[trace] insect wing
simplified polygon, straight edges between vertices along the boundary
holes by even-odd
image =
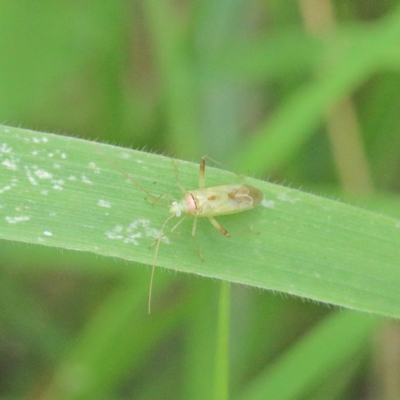
[[[247,185],[222,185],[198,190],[194,190],[190,192],[193,196],[197,205],[197,216],[211,217],[214,216],[237,213],[254,208],[262,201],[263,196],[261,192],[257,189]]]

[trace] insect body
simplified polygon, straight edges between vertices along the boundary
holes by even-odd
[[[197,217],[207,217],[213,226],[226,236],[230,237],[229,233],[215,220],[214,216],[233,214],[249,210],[260,204],[263,198],[262,192],[252,186],[241,184],[224,185],[205,188],[205,157],[201,157],[199,180],[199,189],[187,191],[180,187],[185,192],[183,197],[179,202],[174,201],[169,210],[170,215],[163,223],[160,236],[156,241],[156,248],[153,263],[149,291],[148,311],[150,312],[152,288],[155,267],[160,243],[164,235],[164,230],[166,225],[174,216],[179,217],[183,214],[192,215],[194,219],[192,231],[192,235],[195,236],[197,221]],[[170,230],[173,231],[185,219],[183,218]]]
[[[241,184],[224,185],[205,188],[205,156],[201,158],[199,178],[199,189],[187,191],[177,182],[184,194],[180,201],[174,201],[170,207],[169,211],[170,215],[163,223],[159,237],[154,241],[155,250],[150,281],[148,305],[148,312],[150,313],[152,290],[152,286],[159,247],[162,239],[165,235],[164,230],[169,221],[174,217],[179,217],[183,214],[187,215],[171,228],[170,232],[174,231],[183,221],[186,216],[190,215],[194,217],[192,232],[193,237],[195,235],[197,222],[197,217],[207,217],[213,226],[226,236],[230,237],[229,233],[215,220],[214,216],[233,214],[252,209],[258,205],[263,200],[263,194],[257,189],[249,185]],[[119,167],[95,146],[96,150],[112,165],[130,180],[141,190],[154,199],[155,204],[160,200],[160,196],[155,196],[142,187],[139,183]]]
[[[198,217],[207,217],[214,226],[226,236],[230,236],[228,232],[217,223],[214,216],[238,213],[256,207],[262,200],[263,196],[261,192],[257,189],[248,185],[232,184],[234,185],[224,185],[194,190],[186,192],[183,197],[179,202],[173,202],[169,212],[179,217],[182,213],[195,216],[195,222]],[[195,223],[192,233],[193,237],[195,233]]]

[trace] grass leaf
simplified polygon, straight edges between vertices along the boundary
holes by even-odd
[[[260,207],[244,213],[216,218],[232,234],[231,238],[224,237],[205,220],[198,220],[196,237],[191,237],[191,218],[187,218],[174,233],[167,233],[160,247],[157,266],[282,292],[365,311],[396,317],[400,317],[399,267],[400,252],[398,244],[400,225],[396,219],[302,192],[255,179],[245,178],[223,170],[206,167],[207,186],[244,182],[260,189],[266,197]],[[167,157],[66,137],[7,127],[0,127],[0,203],[1,239],[90,252],[152,265],[155,248],[149,249],[169,213],[164,203],[170,203],[169,197],[178,198],[182,195],[176,181],[174,163]],[[182,187],[193,189],[198,185],[198,164],[176,160]],[[116,169],[98,150],[137,181],[150,193],[163,196],[158,204],[151,204],[147,195]]]

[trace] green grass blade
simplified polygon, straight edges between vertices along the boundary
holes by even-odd
[[[215,367],[214,398],[216,400],[225,400],[229,399],[229,325],[230,295],[229,284],[223,281],[220,286],[219,311],[218,319],[217,340],[217,346]]]
[[[396,45],[400,32],[400,7],[389,18],[385,18],[375,24],[375,28],[363,31],[351,32],[347,35],[339,36],[336,43],[329,42],[326,49],[326,61],[314,67],[321,73],[308,85],[299,89],[289,97],[277,112],[260,126],[254,138],[241,153],[235,160],[236,164],[244,168],[261,173],[267,169],[272,169],[284,164],[313,133],[316,127],[323,119],[329,109],[378,71],[393,65],[386,60],[393,58],[393,49]]]
[[[232,234],[231,238],[224,237],[205,220],[199,220],[195,238],[191,238],[191,221],[188,217],[175,232],[168,234],[161,244],[156,266],[287,293],[325,302],[395,317],[400,316],[400,289],[399,249],[400,225],[396,219],[349,206],[341,203],[254,179],[243,179],[232,173],[208,167],[206,171],[207,185],[247,182],[264,192],[265,200],[258,208],[244,213],[219,217],[218,221]],[[179,198],[182,191],[177,187],[174,164],[166,157],[104,145],[95,145],[88,141],[13,128],[1,127],[0,132],[0,235],[2,239],[90,252],[152,265],[154,250],[149,249],[169,211],[160,203],[150,204],[145,194],[95,150],[99,149],[117,165],[132,176],[151,193]],[[197,188],[198,164],[177,161],[180,183],[187,188]]]
[[[88,322],[74,343],[59,362],[53,378],[41,399],[48,399],[83,400],[105,398],[105,394],[111,393],[120,385],[122,381],[147,360],[149,349],[155,347],[167,335],[172,331],[183,314],[183,303],[161,313],[155,318],[149,318],[144,307],[142,313],[137,312],[146,294],[144,285],[138,285],[138,276],[131,274],[108,297]],[[165,279],[162,285],[166,285]]]
[[[328,379],[332,373],[351,361],[353,357],[358,356],[361,351],[366,348],[367,342],[373,331],[379,324],[380,320],[364,314],[347,311],[345,312],[337,312],[329,316],[288,351],[272,366],[263,371],[236,400],[254,400],[263,399],[286,400],[304,398],[324,380]]]

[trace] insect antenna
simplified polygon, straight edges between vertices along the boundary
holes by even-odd
[[[169,205],[160,201],[160,197],[162,197],[162,195],[158,196],[156,196],[152,194],[146,189],[140,185],[138,181],[137,181],[133,178],[120,167],[111,159],[105,154],[101,151],[95,143],[92,143],[97,153],[99,153],[102,157],[106,159],[106,161],[122,174],[134,184],[141,190],[153,199],[155,203],[159,202],[165,206]]]
[[[156,246],[155,251],[152,268],[149,287],[148,300],[148,314],[152,313],[151,312],[151,305],[152,291],[154,276],[158,253],[159,248],[162,238],[165,236],[164,229],[167,223],[174,217],[175,217],[175,214],[172,214],[165,220],[161,228],[161,234],[156,240],[150,247],[151,247],[155,244]],[[187,217],[184,217],[177,222],[170,230],[169,233],[173,232],[185,219]]]
[[[174,166],[175,178],[175,180],[177,185],[184,194],[186,191],[186,190],[181,184],[179,181],[179,172],[177,164],[175,160],[173,158],[172,161]]]
[[[163,197],[167,197],[168,199],[172,201],[176,201],[175,198],[165,194],[161,194],[157,196],[154,196],[153,194],[153,198],[154,199],[150,200],[146,198],[144,199],[147,201],[151,204],[154,205],[159,203],[164,206],[166,207],[170,207],[170,204],[166,203],[161,200]]]

